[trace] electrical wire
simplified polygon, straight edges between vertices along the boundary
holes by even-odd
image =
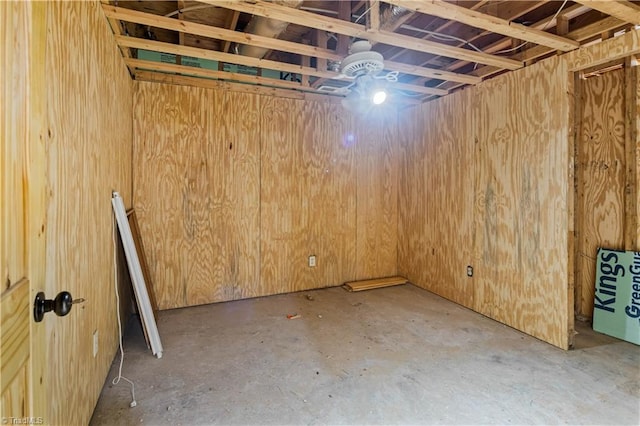
[[[214,7],[218,7],[217,6],[209,5],[210,4],[207,4],[203,5],[196,5],[188,7],[182,9],[178,9],[163,16],[166,17],[171,17],[177,14],[186,12],[191,11],[197,10]]]
[[[402,24],[401,28],[422,33],[428,34],[432,37],[439,40],[444,41],[458,41],[467,45],[468,45],[478,52],[482,52],[482,50],[470,42],[458,37],[446,34],[430,31],[406,24]]]
[[[354,23],[358,23],[360,20],[361,19],[370,11],[373,6],[371,6],[363,12],[354,22]]]
[[[559,14],[566,4],[568,0],[564,0],[564,1],[560,7],[554,15],[545,25],[540,31],[544,31],[548,29],[549,24],[555,20]],[[495,52],[495,54],[509,53],[518,50],[529,42],[525,41],[517,46],[509,49],[506,49]]]
[[[123,340],[122,325],[120,315],[120,301],[118,289],[117,251],[116,235],[117,229],[117,225],[114,217],[113,226],[112,239],[114,251],[114,284],[116,299],[116,307],[118,327],[119,337],[119,341],[120,359],[118,371],[118,376],[112,380],[112,385],[118,385],[122,379],[131,385],[131,392],[132,400],[129,405],[133,408],[133,407],[137,406],[137,402],[135,398],[135,385],[133,381],[123,376],[122,371],[124,359]]]

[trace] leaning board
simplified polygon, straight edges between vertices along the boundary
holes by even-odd
[[[157,327],[148,292],[146,286],[135,244],[133,238],[122,199],[117,192],[113,192],[112,204],[118,226],[122,240],[133,285],[136,300],[142,321],[143,327],[148,338],[152,352],[157,358],[161,358],[163,349]]]
[[[344,283],[343,288],[351,292],[367,290],[398,285],[405,284],[409,281],[405,278],[400,276],[395,276],[391,277],[381,278],[365,280],[348,282]]]
[[[593,330],[609,335],[640,345],[640,252],[608,250],[600,248],[597,255],[597,261],[593,319]]]

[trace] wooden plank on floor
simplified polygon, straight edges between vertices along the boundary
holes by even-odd
[[[405,284],[409,281],[405,278],[400,276],[394,276],[390,277],[372,279],[348,282],[344,283],[343,288],[351,292],[367,290],[386,287]]]

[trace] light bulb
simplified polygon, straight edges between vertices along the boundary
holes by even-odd
[[[373,104],[378,105],[382,104],[386,99],[387,95],[385,91],[383,90],[378,90],[373,94],[372,99]]]

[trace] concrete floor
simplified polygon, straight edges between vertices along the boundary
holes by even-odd
[[[136,382],[137,407],[129,408],[130,394],[127,384],[111,385],[120,357],[116,357],[90,424],[94,425],[307,424],[640,424],[640,347],[595,333],[584,326],[576,340],[577,349],[565,352],[413,286],[405,285],[356,293],[335,288],[160,312],[158,323],[164,349],[163,359],[156,359],[146,347],[138,322],[132,320],[126,335],[123,374]],[[288,320],[286,314],[301,314],[299,319]]]

